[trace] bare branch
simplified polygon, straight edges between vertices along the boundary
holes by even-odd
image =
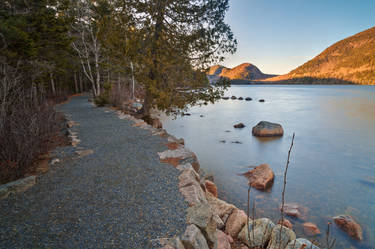
[[[290,159],[291,150],[292,150],[294,143],[295,133],[293,133],[292,140],[288,153],[288,156],[286,165],[284,173],[284,178],[282,196],[281,213],[281,224],[279,238],[281,240],[281,236],[283,227],[284,219],[284,211],[285,199],[285,195],[287,180],[287,175]],[[280,240],[279,243],[279,249],[281,248],[281,242]]]

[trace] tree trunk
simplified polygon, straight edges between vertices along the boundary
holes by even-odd
[[[158,56],[157,52],[159,39],[162,32],[162,28],[164,17],[165,1],[159,0],[158,0],[157,5],[157,14],[155,26],[155,30],[153,36],[152,42],[151,53],[153,64],[150,71],[149,76],[149,77],[151,84],[156,84],[157,88],[159,84],[159,77],[155,74],[159,73],[158,66],[159,68]],[[150,119],[150,111],[153,105],[153,97],[149,87],[146,87],[146,91],[143,108],[142,107],[143,114],[146,119]]]
[[[134,73],[134,69],[132,61],[130,63],[131,67],[132,77],[132,99],[136,98],[135,97],[134,90],[135,92],[135,86]]]
[[[95,99],[98,95],[96,89],[95,84],[93,81],[92,84],[93,96]]]
[[[55,83],[54,82],[52,73],[50,73],[50,79],[52,92],[53,96],[57,96],[56,95]]]
[[[151,91],[148,89],[146,89],[146,95],[145,93],[144,103],[142,108],[142,112],[145,118],[150,118],[150,111],[152,107],[153,98],[152,95]]]
[[[79,73],[79,79],[80,83],[79,81],[80,85],[79,83],[80,87],[80,92],[82,93],[84,90],[83,85],[83,81],[81,73]]]
[[[99,61],[99,52],[97,47],[96,40],[94,44],[95,48],[95,62],[96,78],[96,86],[97,96],[99,96],[101,92],[100,85],[100,80],[101,74],[100,76]]]
[[[78,93],[78,85],[76,71],[74,74],[75,91],[75,93]]]

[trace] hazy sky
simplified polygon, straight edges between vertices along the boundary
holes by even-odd
[[[239,43],[237,53],[227,57],[223,64],[228,67],[232,67],[244,62],[252,63],[265,73],[283,74],[288,72],[312,58],[334,43],[340,40],[369,28],[375,26],[375,0],[230,0],[230,7],[226,19],[230,25]]]

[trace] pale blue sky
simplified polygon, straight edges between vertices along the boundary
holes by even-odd
[[[228,67],[232,67],[244,62],[252,63],[265,73],[285,74],[312,58],[334,43],[340,40],[369,28],[375,26],[375,0],[230,0],[230,8],[226,17],[227,22],[231,27],[239,43],[237,53],[227,57],[223,64]]]

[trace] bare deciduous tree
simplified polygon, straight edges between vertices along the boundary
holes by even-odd
[[[13,104],[13,103],[17,98],[18,93],[21,89],[21,83],[20,85],[21,77],[19,73],[18,69],[11,66],[7,63],[5,58],[0,58],[0,129],[3,127],[4,119],[9,106]]]
[[[75,14],[76,21],[72,25],[72,29],[74,33],[72,34],[76,39],[72,44],[73,49],[78,53],[84,74],[90,82],[92,86],[93,94],[95,97],[100,95],[101,79],[100,67],[100,63],[102,48],[99,38],[100,27],[94,17],[93,11],[91,7],[92,3],[88,0],[84,0],[80,1],[76,1],[73,10]]]

